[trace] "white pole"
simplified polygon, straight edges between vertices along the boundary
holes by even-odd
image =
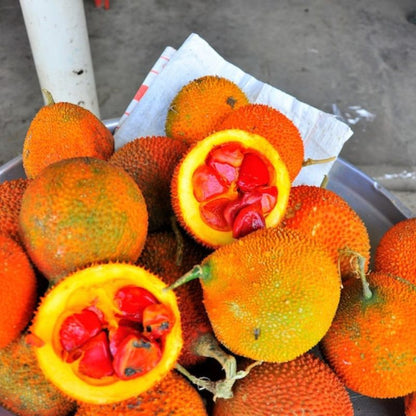
[[[93,112],[96,116],[100,117],[95,81],[92,62],[83,0],[20,0],[20,4],[41,89],[46,89],[51,92],[55,102],[64,101],[80,105]]]

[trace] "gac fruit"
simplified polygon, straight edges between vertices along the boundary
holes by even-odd
[[[163,290],[166,286],[158,277],[140,267],[125,263],[109,263],[85,268],[75,272],[56,284],[41,301],[30,329],[30,335],[36,345],[35,352],[39,365],[46,377],[62,392],[77,401],[98,404],[114,403],[139,395],[159,382],[174,367],[182,346],[181,324],[176,298],[173,292]]]
[[[243,416],[276,415],[345,416],[354,416],[352,403],[347,391],[341,382],[328,365],[310,353],[306,353],[295,359],[284,363],[263,363],[250,371],[249,375],[236,382],[234,390],[234,396],[230,399],[218,399],[215,404],[213,416],[245,415]]]
[[[332,368],[348,388],[363,395],[375,398],[393,398],[406,395],[416,390],[416,323],[414,317],[416,313],[416,286],[404,279],[384,272],[372,272],[364,278],[347,280],[343,288],[339,307],[331,327],[321,342],[322,351]]]
[[[304,353],[317,344],[329,329],[339,303],[341,282],[337,267],[323,247],[305,235],[286,228],[273,227],[259,230],[223,246],[211,253],[198,265],[171,285],[173,289],[195,278],[199,278],[203,289],[203,301],[214,332],[219,342],[234,354],[259,361],[282,362],[291,360]]]
[[[270,227],[278,225],[285,212],[291,186],[287,169],[278,152],[265,138],[239,129],[219,131],[201,140],[192,146],[175,168],[171,188],[173,210],[180,224],[199,242],[208,247],[215,248],[228,243],[260,228]]]
[[[149,217],[149,231],[157,231],[167,227],[173,214],[170,202],[170,185],[174,169],[176,165],[188,148],[187,144],[180,140],[170,138],[163,136],[141,137],[127,143],[115,152],[111,157],[109,161],[114,165],[122,168],[131,175],[141,190],[147,205]]]
[[[15,339],[17,339],[29,322],[33,314],[37,300],[37,281],[35,273],[30,261],[22,247],[14,240],[9,236],[0,234],[0,279],[1,291],[0,314],[0,348],[3,348]]]
[[[19,235],[32,261],[49,281],[56,281],[79,268],[98,262],[123,261],[134,263],[139,256],[144,245],[148,227],[148,216],[146,204],[141,191],[128,173],[122,169],[100,159],[79,157],[60,161],[47,166],[37,177],[33,179],[23,195],[19,217]]]
[[[218,124],[233,111],[249,102],[247,96],[237,84],[226,78],[213,75],[207,75],[193,80],[183,86],[173,99],[169,107],[166,118],[165,127],[166,135],[184,141],[189,144],[191,144],[213,133]]]
[[[24,170],[28,178],[32,178],[38,175],[42,169],[54,162],[65,159],[76,157],[93,157],[106,160],[110,157],[114,150],[114,137],[107,127],[90,111],[76,104],[61,102],[55,103],[51,95],[47,92],[48,103],[39,110],[31,122],[23,143],[22,161]]]

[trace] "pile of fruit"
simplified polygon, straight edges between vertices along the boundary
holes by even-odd
[[[406,416],[416,415],[416,363],[416,271],[415,255],[416,219],[405,220],[387,231],[370,259],[370,241],[365,224],[343,198],[323,186],[292,185],[299,171],[306,168],[302,136],[289,118],[270,106],[251,103],[236,84],[220,76],[203,76],[183,86],[167,110],[166,136],[138,137],[115,151],[113,134],[92,113],[74,104],[49,102],[37,112],[26,135],[22,155],[25,177],[0,183],[0,405],[18,415],[134,415],[259,416],[305,414],[320,416],[348,416],[354,413],[348,389],[372,398],[403,398]]]

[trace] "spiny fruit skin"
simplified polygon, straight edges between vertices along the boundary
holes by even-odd
[[[122,169],[102,160],[93,158],[73,158],[57,162],[44,169],[28,186],[23,196],[19,218],[19,234],[30,257],[39,270],[52,282],[79,268],[94,263],[114,260],[135,262],[140,254],[147,234],[148,218],[147,209],[142,193],[132,178]]]
[[[0,348],[3,348],[19,336],[31,319],[37,299],[37,283],[36,276],[28,257],[22,247],[14,240],[8,236],[0,234],[0,283],[1,291],[0,314]]]
[[[157,275],[168,285],[172,284],[182,275],[209,254],[207,250],[185,235],[181,236],[181,242],[173,232],[163,231],[149,234],[144,248],[137,264],[149,270]],[[175,290],[178,300],[178,306],[181,313],[181,320],[184,343],[178,362],[185,367],[190,367],[202,362],[205,358],[195,354],[194,345],[203,334],[211,333],[212,329],[202,302],[202,293],[200,282],[195,280],[181,286]],[[176,261],[178,253],[180,253],[180,262]]]
[[[264,363],[253,368],[247,376],[237,381],[233,391],[235,395],[230,399],[218,399],[215,404],[213,416],[228,416],[233,415],[256,416],[286,416],[299,415],[322,416],[353,416],[354,412],[350,398],[344,386],[334,373],[323,361],[309,353],[307,353],[295,359],[285,363]]]
[[[359,216],[341,196],[328,189],[316,186],[305,185],[291,187],[288,204],[284,219],[282,221],[282,226],[301,231],[325,245],[328,249],[332,260],[337,264],[339,263],[341,275],[344,279],[357,276],[357,262],[352,254],[342,254],[343,250],[348,250],[361,255],[365,260],[365,272],[367,271],[370,257],[370,243],[369,236],[366,226]]]
[[[258,230],[236,241],[221,247],[205,258],[201,264],[203,275],[201,282],[203,288],[204,302],[214,332],[220,342],[233,353],[255,360],[275,362],[289,361],[306,352],[320,341],[330,326],[339,302],[340,292],[340,278],[336,266],[321,246],[306,236],[293,230],[275,227]]]
[[[288,170],[290,178],[292,182],[301,170],[304,158],[304,144],[300,132],[293,122],[281,112],[274,108],[265,104],[250,103],[239,108],[232,112],[217,126],[217,130],[231,129],[235,128],[242,129],[261,136],[269,140],[278,151]]]
[[[0,350],[0,405],[19,416],[65,416],[75,409],[75,402],[64,395],[49,382],[38,367],[36,358],[32,346],[26,342],[25,336],[23,335],[4,348]]]
[[[10,236],[17,241],[19,241],[18,228],[18,216],[20,208],[22,196],[30,180],[26,178],[17,178],[19,179],[7,180],[0,184],[0,232]]]
[[[188,146],[185,142],[164,136],[155,136],[138,138],[126,144],[115,152],[111,157],[109,161],[113,164],[126,170],[133,178],[141,190],[145,199],[148,208],[149,218],[149,231],[156,231],[166,227],[169,223],[170,216],[173,215],[170,202],[170,184],[175,166],[188,148]]]
[[[27,177],[32,178],[39,174],[41,170],[51,163],[64,159],[83,156],[107,160],[114,151],[114,138],[112,134],[100,120],[90,111],[78,105],[65,102],[47,104],[37,112],[30,125],[24,141],[22,156],[23,166]]]
[[[90,405],[82,403],[78,408],[75,416],[105,416],[109,415],[148,416],[208,416],[201,397],[195,388],[186,380],[180,375],[174,371],[170,371],[158,385],[148,390],[142,394],[134,398],[121,402],[110,405]]]
[[[416,395],[414,392],[405,396],[404,398],[405,416],[416,416]]]
[[[376,248],[374,262],[374,270],[388,272],[402,277],[416,284],[416,264],[415,260],[416,254],[415,244],[416,238],[416,218],[410,218],[398,222],[385,232]]]
[[[207,75],[193,80],[181,88],[171,103],[168,111],[165,125],[166,135],[172,137],[185,141],[190,144],[202,139],[212,133],[220,122],[230,113],[243,105],[248,104],[248,99],[246,95],[237,84],[226,78],[214,75]]]
[[[331,327],[321,342],[322,351],[336,373],[348,388],[364,395],[375,398],[390,398],[402,396],[416,390],[416,323],[414,317],[416,313],[416,286],[401,278],[381,272],[373,272],[366,276],[373,296],[369,299],[364,298],[362,286],[359,280],[348,280],[343,288],[339,307]]]

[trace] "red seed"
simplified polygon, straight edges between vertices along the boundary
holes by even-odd
[[[119,345],[118,350],[114,357],[113,364],[114,371],[119,378],[124,380],[134,378],[142,375],[152,370],[157,365],[161,358],[162,354],[161,348],[158,343],[150,340],[141,335],[131,334],[125,337]]]
[[[224,215],[224,211],[230,202],[230,199],[226,198],[218,198],[204,204],[200,205],[200,214],[204,221],[208,224],[214,229],[221,231],[226,231],[231,230],[231,228],[225,219]]]
[[[142,322],[143,310],[148,306],[158,302],[157,298],[152,293],[145,289],[134,285],[128,285],[119,289],[114,296],[114,300],[121,313],[121,316],[136,322]]]
[[[250,191],[259,186],[265,185],[269,185],[270,177],[269,172],[267,166],[261,157],[254,153],[247,152],[245,155],[240,167],[239,178],[238,176],[237,184],[238,188],[243,192]]]
[[[222,182],[220,177],[217,174],[213,168],[203,165],[198,167],[193,174],[192,183],[194,195],[198,202],[202,202],[207,200],[211,198],[222,194],[226,192],[227,188]]]
[[[171,311],[166,305],[160,304],[149,305],[144,311],[143,316],[143,326],[144,330],[143,333],[148,339],[153,340],[159,340],[166,336],[171,330],[173,326],[174,322],[174,317]]]
[[[99,379],[106,376],[110,376],[114,373],[107,335],[103,330],[99,334],[89,340],[82,348],[83,354],[80,360],[78,369],[81,374],[94,378]]]
[[[92,310],[88,308],[84,308],[80,313],[75,313],[67,317],[63,322],[60,329],[59,334],[61,344],[64,350],[68,352],[72,351],[80,347],[90,339],[99,333],[102,329],[103,323],[98,315]]]
[[[260,204],[253,204],[255,205],[250,205],[243,208],[239,211],[234,221],[233,226],[233,238],[240,238],[258,229],[265,227],[265,220],[261,210]]]

